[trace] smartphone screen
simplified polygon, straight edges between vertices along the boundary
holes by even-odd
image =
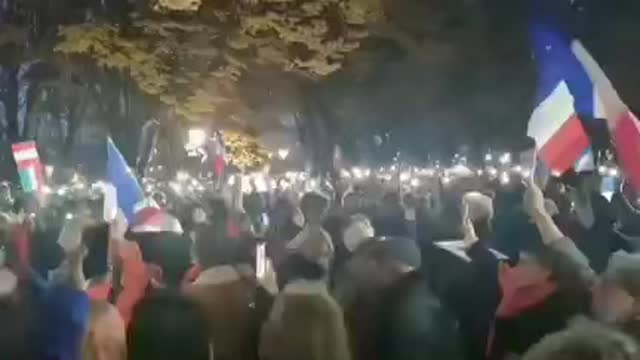
[[[256,246],[256,277],[261,280],[266,274],[267,267],[266,250],[266,243],[261,243]]]
[[[88,252],[83,264],[83,271],[86,278],[89,279],[94,277],[106,275],[109,270],[108,264],[109,248],[109,224],[98,224],[87,228],[83,231],[82,240],[87,248]]]

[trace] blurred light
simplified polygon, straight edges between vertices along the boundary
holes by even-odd
[[[502,172],[500,175],[500,183],[503,185],[508,185],[510,182],[510,177],[508,173],[506,172]]]
[[[311,188],[315,188],[318,184],[318,183],[316,179],[311,179],[309,182],[309,184]]]
[[[276,180],[271,180],[270,183],[271,188],[274,189],[277,187],[277,183]]]
[[[498,172],[496,168],[494,167],[489,167],[488,170],[489,174],[493,177],[497,176]]]
[[[236,178],[234,177],[236,176],[230,176],[227,182],[228,185],[231,186],[235,185]]]
[[[268,188],[267,189],[267,184],[264,178],[265,177],[261,175],[257,175],[254,180],[254,182],[256,189],[257,192],[267,192]]]
[[[56,193],[58,194],[56,195],[62,196],[66,195],[67,191],[67,189],[63,187],[62,187],[58,189]]]
[[[528,169],[524,169],[521,173],[524,178],[529,178],[531,175],[531,171]]]
[[[54,167],[50,165],[46,165],[45,168],[45,173],[48,179],[49,178],[52,176],[54,169]]]
[[[70,220],[74,218],[73,214],[72,213],[68,213],[65,215],[65,219],[68,220]]]
[[[509,152],[505,153],[500,157],[499,162],[504,165],[504,164],[508,164],[511,163],[512,159],[511,153],[507,153]]]
[[[456,176],[463,177],[468,177],[473,175],[473,173],[467,166],[460,164],[459,164],[448,170]]]
[[[189,174],[187,172],[183,171],[178,171],[176,177],[178,181],[185,181],[189,178]]]
[[[182,185],[176,182],[170,182],[170,184],[169,184],[173,191],[179,194],[181,194],[183,190]]]
[[[619,174],[618,169],[614,168],[610,168],[608,172],[608,175],[612,177],[617,177]]]
[[[45,186],[42,187],[42,192],[46,195],[51,194],[52,190],[50,187],[45,185]]]
[[[425,174],[430,177],[433,177],[435,174],[436,173],[434,169],[430,168],[429,168],[425,170]]]
[[[288,150],[290,149],[283,148],[278,150],[278,157],[279,155],[280,159],[285,160],[288,156],[290,151]]]
[[[369,177],[371,173],[371,170],[367,168],[368,169],[364,169],[363,174],[365,177]]]
[[[603,166],[599,166],[598,169],[598,173],[601,175],[605,175],[607,172],[607,167]]]
[[[413,178],[411,181],[411,186],[416,187],[420,186],[420,180],[416,178]]]
[[[364,176],[360,168],[356,167],[355,166],[352,170],[353,174],[356,179],[360,179]]]
[[[484,175],[484,171],[482,170],[477,170],[477,176],[482,176]]]
[[[202,147],[206,143],[207,137],[207,133],[202,129],[197,128],[193,128],[188,130],[188,138],[187,143],[185,146],[186,149],[194,149]]]
[[[400,175],[400,181],[403,182],[407,181],[409,180],[411,176],[409,172],[402,172]]]
[[[513,167],[513,171],[520,174],[523,172],[523,167],[521,165],[517,165]]]
[[[444,176],[442,179],[442,183],[445,185],[449,184],[451,182],[451,178],[447,176]]]
[[[249,177],[247,176],[242,176],[241,179],[241,191],[244,193],[250,193],[252,190],[252,188]]]
[[[492,161],[493,161],[493,155],[491,153],[487,153],[485,156],[485,161],[489,162]]]
[[[347,179],[351,178],[351,173],[345,169],[342,169],[341,171],[341,175],[343,178],[347,178]]]

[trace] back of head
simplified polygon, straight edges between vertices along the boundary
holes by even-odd
[[[127,348],[128,358],[134,360],[173,360],[177,359],[184,360],[209,360],[210,354],[209,338],[206,323],[196,304],[186,297],[176,292],[166,291],[161,291],[148,295],[135,307],[133,317],[127,332]]]
[[[322,219],[328,209],[329,201],[326,197],[319,193],[315,192],[310,192],[305,194],[301,200],[300,207],[303,214],[307,222],[312,222],[319,223]]]
[[[624,334],[595,323],[587,322],[558,333],[548,336],[539,343],[535,345],[524,355],[523,360],[625,360],[638,359],[640,352],[636,343]]]
[[[198,263],[204,268],[215,266],[231,264],[235,262],[238,249],[237,239],[232,239],[227,235],[226,226],[223,222],[210,225],[200,228],[196,234],[195,245],[195,253]]]
[[[326,271],[322,266],[316,262],[308,259],[303,255],[295,253],[287,257],[281,266],[283,277],[278,279],[280,283],[279,285],[283,286],[294,281],[319,281],[325,279]]]
[[[187,237],[169,232],[142,234],[138,235],[136,240],[140,246],[143,257],[146,262],[159,266],[162,270],[163,279],[167,286],[174,287],[179,285],[184,275],[191,265],[191,242]]]

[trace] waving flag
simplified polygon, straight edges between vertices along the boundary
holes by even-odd
[[[116,190],[117,200],[118,206],[122,211],[129,223],[133,223],[136,205],[144,200],[144,194],[137,180],[119,150],[113,142],[111,138],[108,138],[107,145],[107,158],[106,181],[110,183]]]
[[[537,16],[530,25],[529,30],[535,58],[539,68],[539,77],[538,106],[530,119],[528,135],[536,140],[541,158],[552,171],[561,173],[574,166],[576,171],[587,171],[595,168],[593,151],[591,149],[591,140],[584,127],[585,122],[588,122],[589,128],[598,129],[597,123],[605,116],[599,94],[587,72],[572,50],[570,39],[561,32],[550,17]]]
[[[614,141],[619,162],[630,184],[636,191],[640,191],[640,123],[636,117],[623,102],[610,81],[597,63],[579,41],[574,41],[571,46],[573,52],[584,68],[597,91],[598,96],[601,100],[599,106],[602,111],[607,122],[608,127]]]
[[[45,184],[44,182],[43,167],[39,157],[35,141],[28,141],[26,142],[17,143],[12,145],[12,150],[17,166],[21,184],[23,188],[24,192],[28,193],[40,191]]]

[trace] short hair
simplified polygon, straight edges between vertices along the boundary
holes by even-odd
[[[329,201],[326,197],[319,193],[315,192],[308,192],[302,197],[300,204],[300,208],[303,213],[305,217],[314,212],[322,213],[326,211],[329,205]]]
[[[638,359],[639,354],[638,347],[634,340],[623,333],[590,321],[583,321],[566,330],[547,336],[534,346],[524,355],[523,360],[625,360]]]
[[[147,296],[134,308],[133,317],[127,332],[127,348],[128,358],[135,359],[172,360],[178,359],[185,360],[209,360],[210,353],[209,338],[206,321],[199,308],[192,300],[176,291],[164,290],[153,292]]]
[[[294,253],[286,258],[282,264],[281,267],[283,277],[281,285],[283,286],[291,282],[298,280],[307,280],[312,281],[317,280],[321,280],[326,276],[326,272],[322,266],[316,262],[313,261],[300,254]]]

